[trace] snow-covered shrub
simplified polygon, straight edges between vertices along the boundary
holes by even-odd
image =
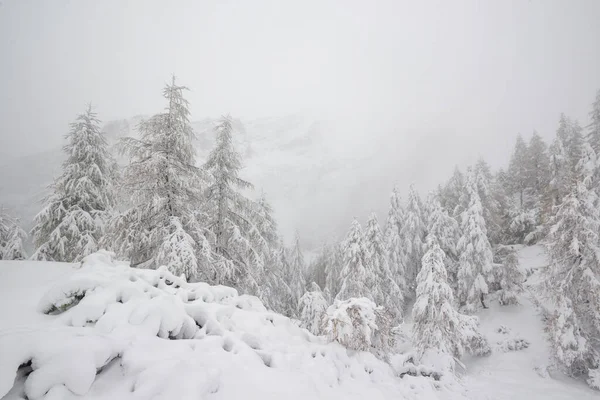
[[[323,321],[327,310],[328,304],[323,294],[318,285],[314,282],[312,282],[309,289],[299,300],[298,309],[299,316],[302,323],[301,326],[307,329],[312,333],[316,335],[320,335],[323,329]]]
[[[520,338],[511,338],[496,342],[495,350],[506,352],[511,351],[516,351],[528,348],[530,344],[527,340]]]
[[[327,309],[326,318],[325,332],[330,340],[335,341],[350,349],[362,351],[366,351],[381,346],[389,345],[392,336],[390,331],[386,331],[387,327],[382,323],[381,330],[377,323],[378,321],[382,321],[385,316],[383,309],[367,298],[352,298],[343,301],[337,300]]]

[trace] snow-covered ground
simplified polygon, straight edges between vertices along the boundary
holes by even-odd
[[[294,321],[266,310],[255,297],[240,295],[231,288],[185,283],[164,270],[153,271],[132,269],[101,253],[90,256],[83,265],[33,262],[0,262],[0,397],[6,399],[67,399],[75,398],[104,399],[278,399],[283,398],[296,399],[447,399],[458,398],[481,399],[597,399],[600,395],[582,383],[557,375],[547,375],[549,355],[540,318],[530,300],[524,294],[521,306],[501,307],[494,304],[480,315],[482,331],[486,334],[494,350],[490,357],[465,359],[466,370],[455,384],[451,379],[435,382],[430,378],[400,377],[392,367],[368,353],[354,353],[298,328]],[[534,270],[544,265],[544,253],[538,246],[520,250],[521,267]],[[81,296],[86,294],[79,303],[69,308],[70,299]],[[30,360],[31,366],[18,368]]]

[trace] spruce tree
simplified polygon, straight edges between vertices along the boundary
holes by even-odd
[[[570,192],[563,200],[549,223],[550,227],[546,240],[550,262],[549,267],[544,270],[543,288],[545,297],[555,306],[550,316],[548,328],[549,336],[557,359],[565,368],[568,373],[575,375],[587,374],[598,368],[600,359],[594,347],[587,344],[592,338],[597,338],[600,334],[600,246],[600,213],[597,206],[599,198],[594,191],[598,165],[595,153],[590,146],[583,146],[583,155],[576,168],[575,178],[570,187]]]
[[[227,272],[225,276],[233,276],[229,283],[245,292],[261,296],[260,282],[263,280],[265,259],[270,255],[269,238],[263,237],[263,233],[273,237],[273,227],[263,201],[262,206],[244,196],[243,191],[252,188],[252,184],[240,177],[239,173],[242,167],[241,156],[235,150],[233,142],[233,127],[231,117],[225,116],[219,122],[216,128],[217,139],[215,148],[210,153],[204,167],[213,178],[206,191],[205,211],[208,216],[208,229],[211,233],[209,237],[216,255],[218,268]]]
[[[27,236],[26,232],[20,227],[18,219],[10,217],[1,207],[0,209],[0,260],[22,260],[27,258],[27,255],[24,249],[24,241],[26,240]]]
[[[385,242],[389,266],[392,277],[397,286],[403,294],[407,292],[406,270],[403,258],[403,242],[400,234],[404,220],[404,211],[402,208],[397,190],[394,188],[390,197],[390,207],[386,221],[385,232]]]
[[[468,313],[474,312],[481,306],[485,307],[484,297],[488,292],[488,282],[493,279],[493,257],[491,247],[487,237],[485,222],[474,173],[470,172],[467,178],[466,191],[470,200],[468,209],[463,214],[461,220],[462,235],[458,243],[459,261],[457,274],[458,284],[458,299],[461,307]]]
[[[303,253],[300,244],[300,240],[298,232],[296,232],[294,243],[290,252],[289,267],[286,276],[286,280],[292,292],[292,296],[296,305],[297,305],[299,300],[305,292],[306,288],[305,274],[306,266]]]
[[[379,226],[376,214],[372,212],[367,223],[365,234],[365,245],[368,257],[368,262],[372,267],[375,273],[376,279],[374,287],[374,295],[376,304],[382,306],[389,311],[394,319],[398,319],[402,316],[402,312],[404,304],[403,294],[393,278],[388,263],[388,257],[385,246],[383,234]]]
[[[588,126],[588,131],[587,138],[588,142],[596,154],[600,154],[600,88],[596,93],[596,97],[594,102],[592,105],[592,109],[589,114],[591,122]]]
[[[341,272],[341,278],[342,282],[340,290],[336,296],[336,300],[347,300],[354,297],[365,297],[374,302],[373,289],[376,282],[376,277],[375,272],[369,262],[369,255],[365,243],[362,229],[358,221],[354,219],[343,244],[344,266]]]
[[[432,198],[429,207],[431,211],[428,220],[428,236],[436,238],[435,243],[437,243],[446,256],[445,264],[451,282],[454,287],[457,282],[456,278],[458,263],[458,257],[457,244],[460,237],[460,228],[458,222],[453,218],[448,215],[447,211],[442,208],[437,198]],[[432,242],[430,239],[425,245],[425,252],[427,252]]]
[[[478,331],[476,318],[462,315],[453,308],[453,293],[447,282],[447,276],[444,264],[445,255],[438,244],[437,238],[432,235],[428,235],[427,251],[423,257],[422,268],[417,277],[417,298],[412,312],[413,324],[413,337],[418,359],[424,363],[452,370],[455,366],[453,357],[460,358],[466,350],[476,353],[486,353],[489,349],[486,341]]]
[[[426,233],[426,227],[419,197],[413,186],[409,188],[408,200],[405,213],[405,218],[400,235],[402,242],[403,253],[401,258],[406,270],[406,278],[408,290],[409,291],[405,294],[414,299],[415,284],[416,276],[420,270],[420,266],[424,245],[423,241]]]
[[[35,225],[32,231],[33,239],[36,250],[31,258],[38,260],[76,262],[99,249],[98,244],[104,234],[104,226],[115,203],[113,188],[113,178],[115,174],[115,164],[108,150],[106,140],[99,127],[100,122],[90,104],[85,112],[77,117],[66,137],[67,143],[63,149],[67,157],[63,165],[63,173],[50,186],[51,193],[45,198],[45,207],[35,217]]]
[[[335,299],[341,289],[342,279],[341,273],[344,266],[343,243],[337,243],[331,246],[331,251],[329,252],[329,256],[326,262],[326,267],[325,271],[326,277],[326,283],[325,292],[329,294],[330,298],[327,300]]]
[[[138,126],[140,138],[127,137],[121,140],[120,147],[122,153],[131,159],[123,173],[123,189],[129,197],[129,207],[110,221],[110,235],[105,242],[121,256],[130,259],[132,266],[144,268],[156,268],[161,265],[168,265],[175,274],[184,274],[187,280],[204,280],[216,284],[218,273],[212,269],[211,255],[200,215],[197,210],[201,202],[203,186],[206,180],[201,170],[195,166],[194,134],[189,121],[188,103],[183,95],[187,88],[176,84],[174,76],[172,82],[164,88],[163,95],[168,103],[164,111],[140,122]]]
[[[299,300],[298,307],[298,314],[301,322],[301,326],[315,335],[321,335],[324,327],[324,319],[328,307],[328,303],[318,285],[314,282],[311,282],[308,289]]]

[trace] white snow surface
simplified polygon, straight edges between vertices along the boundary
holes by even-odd
[[[439,382],[424,377],[400,376],[402,355],[392,357],[391,366],[367,352],[354,352],[298,327],[298,322],[267,310],[257,298],[239,294],[232,288],[182,281],[163,268],[155,271],[134,269],[113,260],[111,253],[99,252],[90,256],[81,264],[17,261],[0,261],[0,398],[5,399],[266,399],[535,399],[598,399],[600,394],[582,383],[547,371],[549,355],[540,318],[526,293],[518,306],[502,307],[494,305],[479,314],[482,332],[487,335],[494,352],[489,357],[464,359],[467,370],[455,380],[446,376]],[[544,264],[542,248],[525,248],[520,251],[521,268],[534,270]],[[74,295],[82,301],[71,304]],[[30,360],[32,366],[18,369]]]

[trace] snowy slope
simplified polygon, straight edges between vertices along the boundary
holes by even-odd
[[[203,398],[226,399],[327,399],[456,398],[460,397],[444,388],[436,390],[434,381],[428,378],[398,377],[392,368],[369,353],[353,353],[336,344],[328,344],[321,338],[313,336],[285,317],[265,310],[259,300],[250,296],[241,296],[232,288],[185,283],[164,270],[153,271],[132,269],[114,262],[107,254],[97,253],[87,259],[83,266],[34,262],[0,262],[0,312],[3,317],[0,332],[0,394],[6,399],[68,399],[80,396],[92,399],[194,399]],[[78,304],[63,312],[71,296],[86,293]],[[16,369],[31,360],[31,366]]]
[[[105,253],[97,253],[87,258],[83,265],[33,262],[0,262],[0,398],[5,399],[66,399],[78,398],[99,399],[281,399],[454,399],[597,399],[600,395],[581,382],[548,371],[550,357],[540,318],[527,292],[521,297],[521,306],[501,307],[490,300],[490,308],[480,314],[481,330],[489,339],[493,352],[489,357],[463,359],[467,371],[460,372],[458,384],[448,377],[440,383],[427,378],[399,377],[394,368],[368,353],[354,353],[298,328],[294,321],[265,309],[257,298],[237,294],[235,289],[183,282],[163,269],[156,271],[131,269]],[[521,249],[519,254],[522,268],[533,272],[528,282],[536,281],[536,270],[545,266],[545,256],[542,247],[535,246]],[[86,293],[79,303],[63,312],[71,295]],[[31,366],[18,368],[31,360]]]

